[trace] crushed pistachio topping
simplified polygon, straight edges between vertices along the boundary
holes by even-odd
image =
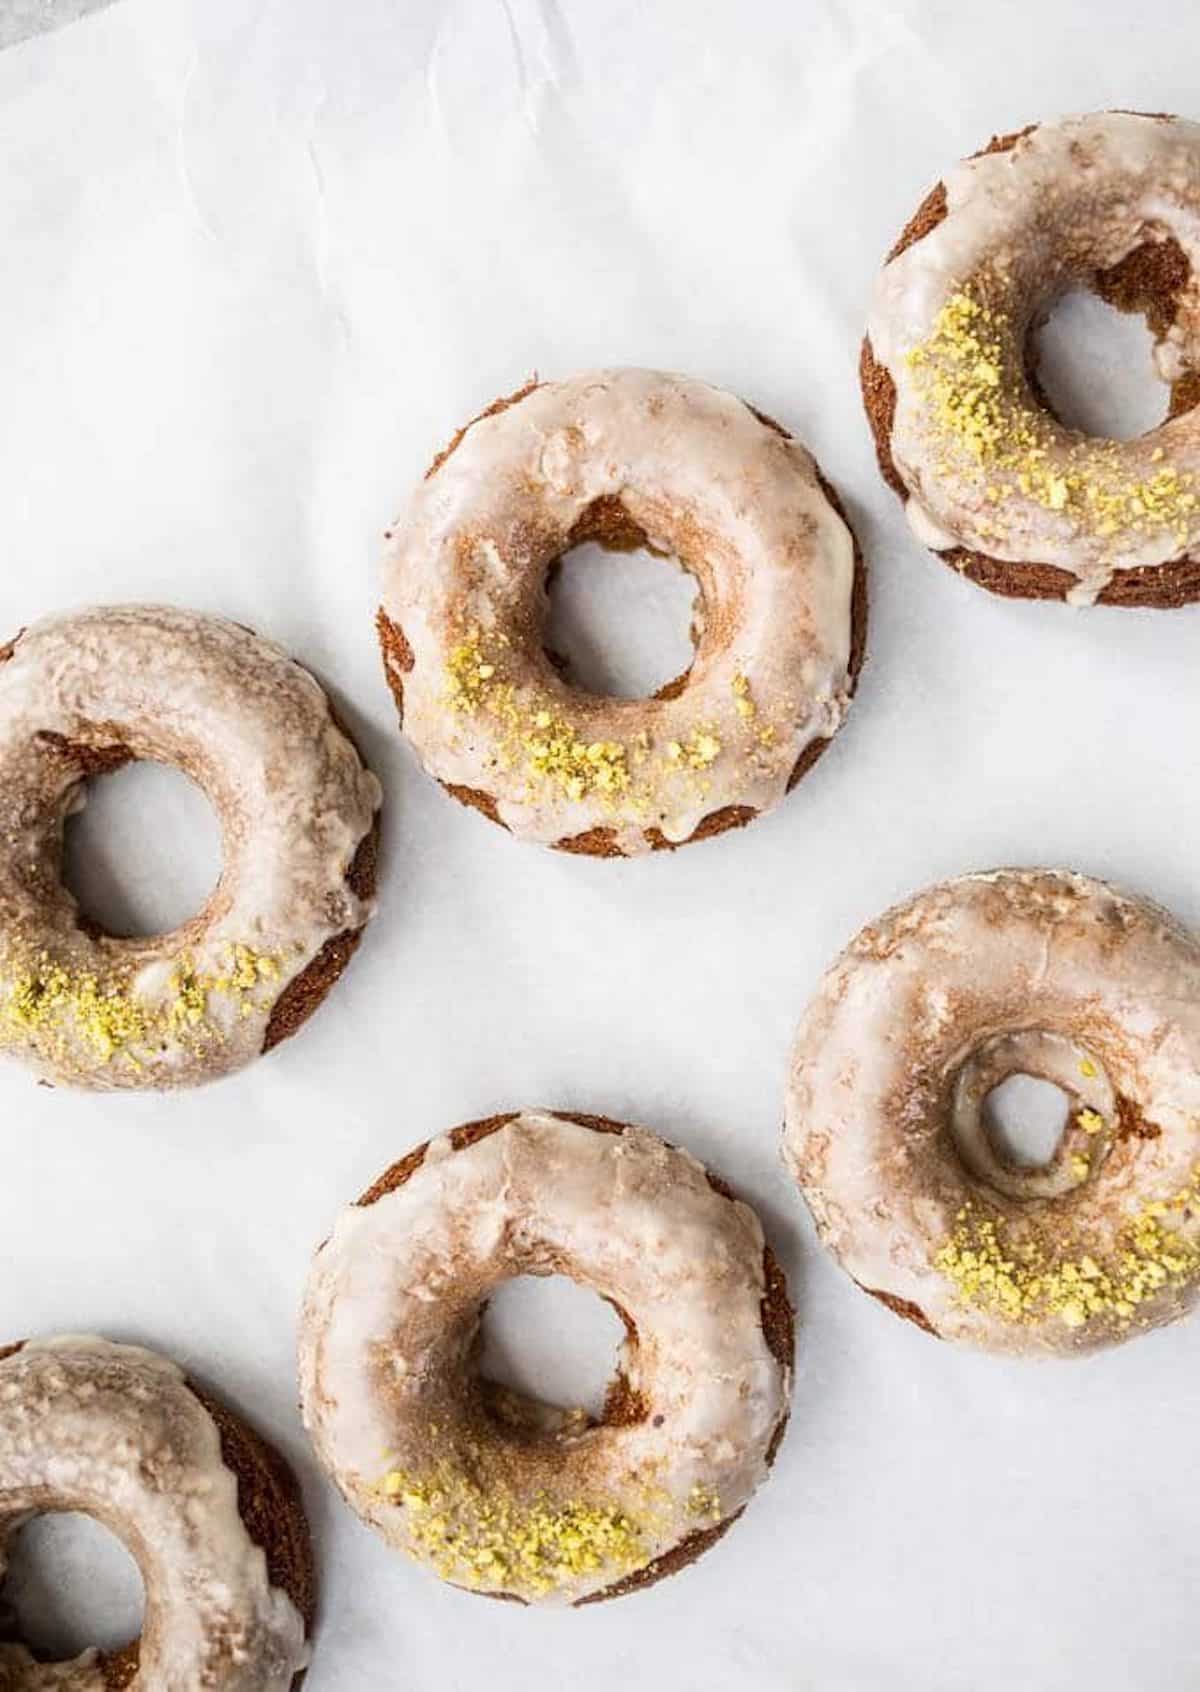
[[[719,1496],[714,1490],[697,1482],[690,1490],[687,1500],[688,1513],[695,1517],[707,1517],[715,1524],[722,1520],[722,1509]]]
[[[446,662],[443,702],[453,714],[471,717],[484,714],[497,724],[500,767],[522,773],[532,794],[547,787],[569,801],[598,800],[605,809],[643,817],[667,803],[705,799],[710,788],[705,776],[727,748],[717,725],[699,721],[684,738],[672,740],[655,750],[644,730],[624,741],[588,738],[556,702],[531,687],[514,685],[505,662],[505,638],[496,635],[493,647],[484,645],[479,629],[472,629],[451,649]],[[735,705],[740,716],[754,718],[757,709],[749,695],[748,681],[741,692],[735,687]],[[756,737],[764,748],[773,742],[775,731],[766,728]]]
[[[970,1201],[959,1211],[953,1232],[934,1256],[934,1266],[954,1284],[960,1305],[977,1308],[1015,1324],[1033,1325],[1054,1316],[1070,1328],[1080,1328],[1100,1316],[1128,1326],[1144,1303],[1166,1289],[1182,1287],[1200,1277],[1200,1238],[1183,1228],[1200,1217],[1200,1168],[1198,1164],[1187,1186],[1169,1198],[1144,1204],[1122,1227],[1110,1252],[1100,1257],[1069,1247],[1060,1255],[1027,1234],[1014,1232],[1005,1217]]]
[[[456,1463],[444,1459],[427,1478],[394,1468],[383,1478],[382,1494],[406,1512],[406,1526],[415,1547],[445,1579],[476,1589],[517,1590],[541,1597],[600,1573],[615,1580],[646,1566],[652,1555],[643,1529],[616,1505],[581,1501],[558,1501],[541,1494],[528,1503],[516,1500],[507,1489],[497,1485],[486,1491]]]
[[[733,677],[732,688],[735,699],[735,708],[742,719],[751,720],[757,715],[757,706],[753,698],[749,680],[744,674],[739,672]]]
[[[573,802],[597,794],[610,803],[631,791],[631,749],[615,741],[588,740],[580,736],[573,724],[544,700],[526,701],[506,678],[500,657],[485,656],[477,631],[473,631],[451,650],[446,666],[446,702],[454,712],[469,715],[484,713],[496,719],[502,729],[503,757],[506,767],[522,768],[532,787],[545,783]]]
[[[721,742],[716,735],[706,730],[696,730],[683,742],[673,740],[668,743],[667,754],[672,763],[696,770],[708,769],[715,762],[721,750]]]
[[[1087,1079],[1092,1079],[1096,1077],[1098,1073],[1096,1066],[1090,1059],[1085,1058],[1080,1060],[1078,1067],[1080,1075]]]
[[[1085,1133],[1093,1136],[1101,1132],[1105,1126],[1104,1119],[1096,1110],[1086,1107],[1077,1112],[1076,1120]]]
[[[138,993],[127,970],[116,967],[106,974],[60,962],[44,951],[0,966],[0,1048],[30,1047],[49,1059],[71,1065],[80,1061],[105,1065],[117,1059],[140,1071],[152,1055],[182,1044],[195,1050],[220,1036],[209,1014],[214,998],[222,998],[244,1018],[271,1006],[259,996],[259,989],[280,979],[280,959],[240,944],[226,946],[216,971],[199,971],[187,953],[178,960],[161,995],[150,999]]]
[[[1200,532],[1200,503],[1192,475],[1170,464],[1161,446],[1152,451],[1153,472],[1134,478],[1125,470],[1121,443],[1080,436],[1064,452],[1051,450],[1057,433],[1050,419],[1030,401],[1023,371],[1021,340],[1008,313],[963,287],[950,296],[939,312],[929,336],[906,354],[928,429],[944,455],[936,467],[941,474],[959,473],[992,515],[980,515],[977,525],[984,536],[1004,535],[1003,505],[1017,493],[1072,521],[1074,529],[1109,540],[1167,534],[1182,551]]]

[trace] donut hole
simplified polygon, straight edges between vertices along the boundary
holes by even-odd
[[[564,1276],[526,1274],[502,1283],[490,1296],[483,1319],[477,1369],[483,1381],[516,1399],[517,1405],[548,1406],[568,1414],[582,1412],[593,1422],[602,1419],[616,1373],[615,1354],[628,1335],[615,1309],[597,1294]]]
[[[1030,362],[1042,395],[1058,421],[1089,436],[1117,440],[1132,440],[1161,425],[1167,414],[1169,395],[1153,364],[1154,339],[1143,315],[1119,310],[1087,288],[1078,288],[1061,295],[1030,339]]]
[[[4,1547],[9,1566],[0,1591],[0,1638],[21,1642],[41,1659],[52,1662],[68,1661],[94,1646],[103,1652],[115,1652],[141,1636],[146,1596],[139,1567],[117,1537],[98,1521],[75,1512],[56,1512],[37,1516],[17,1529]]]
[[[178,768],[148,761],[130,763],[110,773],[92,776],[86,781],[85,804],[66,820],[62,877],[88,922],[110,936],[129,939],[161,936],[181,927],[203,909],[220,876],[222,865],[221,833],[217,817],[201,787]]]
[[[990,1090],[984,1101],[982,1117],[984,1132],[995,1155],[1003,1163],[1017,1169],[1044,1169],[1051,1166],[1068,1124],[1071,1102],[1064,1090],[1048,1080],[1022,1073],[1011,1075]]]
[[[678,559],[641,547],[619,551],[589,539],[565,552],[552,566],[547,578],[548,609],[544,637],[547,651],[572,684],[591,694],[619,698],[648,698],[689,670],[695,655],[693,627],[697,611],[698,583]]]

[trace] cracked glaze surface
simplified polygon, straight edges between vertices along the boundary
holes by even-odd
[[[714,1190],[701,1164],[644,1129],[610,1124],[605,1130],[532,1111],[444,1136],[413,1154],[403,1182],[344,1211],[313,1264],[301,1324],[301,1409],[318,1457],[356,1512],[394,1546],[458,1583],[538,1602],[577,1602],[602,1591],[740,1511],[765,1475],[786,1414],[791,1386],[790,1355],[781,1363],[763,1330],[767,1287],[762,1228],[751,1208]],[[616,1304],[628,1327],[619,1362],[619,1414],[610,1407],[601,1423],[480,1384],[473,1370],[482,1304],[491,1288],[515,1275],[563,1273]],[[446,1531],[429,1534],[434,1509],[450,1517]]]
[[[218,1428],[175,1364],[147,1351],[90,1337],[67,1336],[28,1343],[0,1362],[0,1577],[4,1540],[31,1516],[52,1511],[82,1511],[102,1523],[122,1541],[139,1564],[146,1592],[145,1620],[132,1692],[286,1692],[310,1660],[302,1618],[287,1595],[269,1583],[265,1554],[253,1543],[239,1514],[237,1477],[222,1462]],[[65,1663],[37,1663],[23,1646],[0,1643],[0,1685],[8,1692],[106,1692],[110,1684],[96,1650]]]
[[[788,1090],[784,1153],[826,1243],[856,1282],[945,1337],[1016,1352],[1069,1351],[1112,1342],[1182,1314],[1194,1304],[1200,1279],[1200,946],[1159,908],[1085,877],[1062,872],[1013,870],[966,877],[928,889],[865,928],[829,970],[799,1023]],[[985,1092],[1016,1071],[1041,1076],[1068,1094],[1068,1129],[1048,1169],[1025,1170],[1006,1163],[988,1143],[979,1114]]]
[[[383,569],[383,613],[398,634],[385,654],[407,733],[427,770],[449,788],[484,793],[499,820],[515,834],[550,845],[606,830],[625,855],[647,851],[656,838],[680,844],[715,812],[769,809],[783,797],[802,754],[840,727],[852,689],[851,658],[854,538],[822,487],[809,453],[733,396],[694,379],[637,369],[616,369],[537,386],[508,406],[476,420],[418,489],[393,527]],[[702,588],[696,658],[680,691],[644,701],[600,698],[572,688],[542,651],[546,571],[604,507],[641,531],[646,543],[692,570]]]

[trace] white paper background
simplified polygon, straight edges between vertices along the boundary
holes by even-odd
[[[1197,612],[1088,614],[990,599],[922,554],[876,474],[854,375],[867,294],[879,257],[941,166],[1029,118],[1112,104],[1199,113],[1195,85],[1200,20],[1183,5],[1050,1],[993,5],[577,0],[130,0],[0,56],[0,627],[83,601],[168,599],[224,613],[274,635],[327,680],[388,790],[380,915],[348,977],[304,1035],[237,1079],[191,1096],[97,1099],[35,1088],[19,1068],[0,1072],[0,1337],[82,1327],[158,1345],[216,1385],[286,1449],[303,1473],[319,1550],[324,1605],[311,1690],[655,1686],[697,1692],[1000,1692],[1195,1686],[1200,1325],[1178,1328],[1081,1365],[1024,1368],[939,1348],[856,1293],[824,1257],[776,1158],[786,1051],[795,1017],[826,961],[860,924],[916,885],[1003,861],[1075,865],[1149,892],[1198,923]],[[309,1256],[339,1206],[418,1138],[524,1100],[640,1119],[712,1160],[759,1206],[792,1273],[801,1322],[795,1416],[772,1481],[725,1543],[685,1575],[641,1597],[577,1614],[529,1614],[456,1595],[392,1556],[343,1509],[309,1462],[294,1407],[293,1322]],[[713,844],[627,866],[523,848],[433,789],[397,737],[371,631],[380,530],[453,427],[534,369],[556,376],[597,361],[672,366],[732,387],[803,435],[846,495],[872,567],[869,661],[849,724],[819,768],[776,816]],[[162,863],[186,868],[193,837],[174,809],[155,820]]]

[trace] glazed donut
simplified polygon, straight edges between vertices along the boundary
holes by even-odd
[[[307,1525],[298,1488],[284,1461],[237,1417],[192,1384],[175,1365],[151,1352],[90,1337],[67,1336],[0,1349],[0,1581],[4,1574],[6,1541],[35,1515],[81,1511],[105,1525],[137,1559],[146,1593],[142,1638],[114,1653],[87,1652],[70,1662],[45,1664],[21,1643],[0,1643],[0,1685],[8,1692],[44,1692],[60,1687],[75,1692],[165,1692],[171,1688],[206,1688],[213,1692],[287,1692],[304,1677],[314,1606],[314,1580]]]
[[[378,624],[388,678],[408,736],[425,767],[451,794],[523,838],[594,856],[630,855],[673,846],[743,824],[780,801],[840,727],[855,685],[865,637],[865,580],[860,554],[838,502],[802,445],[736,398],[699,381],[637,369],[617,369],[528,386],[491,406],[453,438],[389,534]],[[544,646],[547,574],[565,551],[589,539],[611,549],[645,548],[678,559],[700,584],[694,660],[688,671],[648,700],[603,698],[577,690]]]
[[[1070,1353],[1116,1343],[1185,1314],[1200,1289],[1200,945],[1159,908],[1081,875],[1040,870],[1007,870],[965,877],[928,889],[864,929],[828,972],[801,1022],[793,1054],[785,1127],[785,1159],[810,1205],[821,1237],[861,1288],[935,1335],[1013,1353]],[[1045,1167],[1019,1166],[993,1142],[985,1106],[991,1089],[1018,1072],[1052,1082],[1067,1096],[1066,1128]]]
[[[459,1587],[528,1604],[580,1604],[623,1595],[685,1567],[726,1531],[770,1468],[784,1428],[790,1397],[793,1338],[786,1284],[753,1212],[691,1157],[646,1130],[599,1118],[526,1111],[468,1124],[419,1148],[388,1170],[341,1218],[313,1264],[301,1324],[301,1397],[304,1420],[320,1461],[353,1509],[389,1543]],[[486,1298],[497,1283],[521,1274],[563,1274],[593,1289],[617,1309],[627,1333],[601,1419],[549,1406],[479,1377],[474,1368]]]
[[[273,644],[230,622],[182,610],[134,605],[47,617],[0,649],[0,1046],[50,1081],[94,1089],[167,1088],[200,1083],[236,1070],[295,1031],[326,994],[352,955],[373,906],[379,783],[364,767],[315,680]],[[84,800],[84,779],[140,758],[175,765],[202,786],[221,823],[225,861],[219,883],[200,913],[172,933],[147,940],[107,935],[82,916],[61,878],[64,821]]]
[[[1200,395],[1200,126],[1167,116],[1108,112],[1041,124],[1001,138],[954,170],[927,197],[895,245],[875,288],[862,359],[862,387],[884,477],[900,496],[916,537],[964,575],[999,594],[1126,605],[1175,606],[1200,598],[1200,416],[1192,409]],[[1156,343],[1156,366],[1172,390],[1168,421],[1133,441],[1094,438],[1064,426],[1050,413],[1038,381],[1030,336],[1062,292],[1085,284],[1118,308],[1143,312]]]

